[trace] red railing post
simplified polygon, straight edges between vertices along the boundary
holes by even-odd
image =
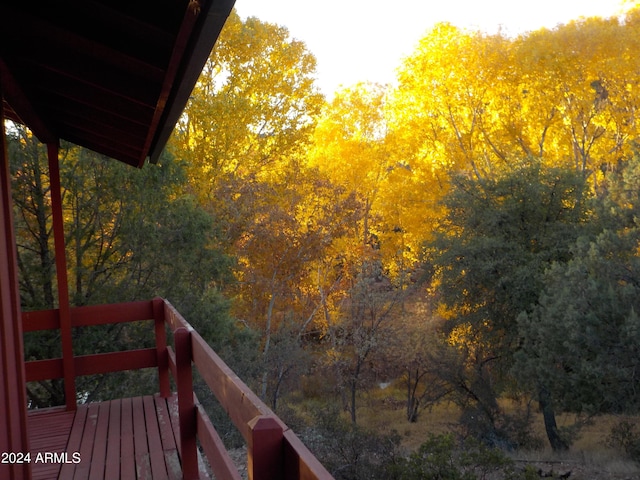
[[[181,455],[181,461],[184,480],[194,480],[199,479],[196,437],[197,432],[196,421],[197,421],[193,390],[191,333],[187,328],[181,327],[174,332],[174,338],[176,361],[176,379],[178,398],[178,411],[180,431]]]
[[[160,396],[166,398],[171,394],[169,374],[168,355],[164,311],[164,300],[161,298],[155,298],[152,302],[154,318],[154,326],[159,378],[159,388]]]
[[[61,193],[59,162],[59,147],[57,143],[47,144],[49,169],[54,243],[60,322],[60,332],[61,338],[65,396],[67,410],[76,410],[76,401],[75,368],[73,354],[71,317],[64,235],[63,215]]]
[[[283,470],[282,465],[284,456],[283,443],[283,428],[273,416],[257,416],[249,422],[251,433],[248,449],[248,476],[249,480],[277,480],[283,478]]]

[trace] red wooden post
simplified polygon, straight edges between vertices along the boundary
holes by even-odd
[[[192,361],[191,332],[183,326],[174,331],[174,338],[177,376],[176,381],[178,393],[178,407],[181,449],[181,461],[184,480],[194,480],[199,478],[196,440],[197,426],[197,420],[194,399],[192,373],[191,365]]]
[[[75,372],[72,341],[70,305],[69,298],[63,220],[58,152],[59,152],[58,143],[47,144],[49,169],[54,241],[60,322],[60,332],[61,336],[65,394],[66,406],[68,410],[76,410]]]
[[[283,460],[284,456],[283,443],[283,429],[273,416],[257,416],[248,423],[251,429],[251,435],[248,447],[248,472],[249,480],[277,480],[283,478]]]
[[[0,452],[28,452],[26,400],[24,356],[22,340],[22,327],[18,283],[18,275],[15,237],[13,224],[11,182],[9,163],[7,152],[4,125],[4,113],[2,97],[3,81],[2,68],[0,64],[0,425]],[[0,463],[0,478],[17,479],[31,478],[29,463],[19,464]]]
[[[168,360],[168,353],[165,327],[164,308],[164,301],[160,298],[153,299],[154,325],[157,356],[159,380],[159,389],[161,397],[166,398],[170,396],[170,386]]]

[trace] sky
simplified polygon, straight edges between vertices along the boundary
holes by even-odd
[[[264,21],[286,26],[293,37],[306,43],[307,47],[316,57],[318,62],[317,73],[318,84],[325,95],[331,96],[336,89],[363,81],[390,83],[395,80],[395,72],[404,58],[412,53],[420,40],[435,23],[446,21],[459,27],[494,33],[500,29],[511,36],[543,27],[551,28],[581,17],[597,16],[608,17],[620,12],[621,0],[384,0],[236,0],[236,10],[242,19],[252,15]]]

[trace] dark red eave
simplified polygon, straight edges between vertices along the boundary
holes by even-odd
[[[0,70],[5,88],[5,108],[7,118],[26,123],[44,144],[63,139],[140,168],[147,158],[157,160],[184,108],[195,83],[233,6],[234,0],[140,0],[133,2],[122,0],[35,0],[20,2],[0,0]]]

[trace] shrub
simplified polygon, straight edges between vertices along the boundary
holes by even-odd
[[[516,479],[513,463],[500,449],[488,447],[476,440],[470,439],[461,444],[457,444],[452,434],[437,435],[431,435],[428,440],[399,467],[399,473],[396,478],[403,480],[483,480],[488,479],[490,475],[502,475],[498,478],[509,479]]]
[[[629,458],[636,462],[640,462],[640,432],[637,431],[636,424],[623,420],[612,427],[609,437],[607,439],[607,445],[610,447],[623,453]]]
[[[319,459],[337,480],[392,480],[398,478],[396,472],[396,466],[402,459],[400,453],[400,436],[396,433],[382,435],[353,423],[346,419],[335,406],[329,406],[316,413],[315,424],[303,434],[305,443],[311,448]]]

